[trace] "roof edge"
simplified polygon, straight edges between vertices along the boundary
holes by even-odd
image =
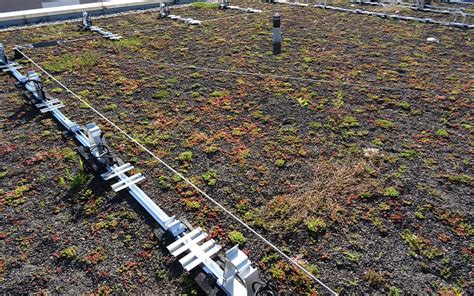
[[[18,11],[12,12],[0,13],[0,28],[15,26],[31,25],[44,22],[48,22],[61,21],[71,19],[80,18],[83,11],[87,11],[94,16],[118,13],[134,10],[141,10],[159,7],[161,3],[173,4],[175,0],[119,0],[121,1],[109,2],[103,2],[56,7]]]

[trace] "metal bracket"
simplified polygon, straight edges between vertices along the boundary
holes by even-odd
[[[41,113],[44,113],[59,109],[65,107],[65,105],[61,103],[60,102],[58,99],[54,99],[50,100],[46,100],[41,103],[35,104],[36,107],[39,108]]]
[[[172,216],[166,221],[165,222],[165,226],[172,235],[176,237],[184,232],[186,229],[185,225],[179,220],[174,216]]]
[[[222,3],[220,3],[220,9],[224,9],[228,8],[229,4],[230,4],[230,0],[222,0]]]
[[[105,38],[112,40],[119,40],[123,38],[122,36],[115,34],[109,31],[105,31],[105,30],[99,27],[95,26],[91,26],[89,29],[90,31],[99,33],[100,34]]]
[[[251,13],[261,13],[262,11],[263,10],[254,9],[249,7],[247,8],[243,8],[238,6],[234,6],[226,5],[228,6],[223,6],[224,9],[228,9],[237,10],[244,12]]]
[[[177,20],[185,22],[186,24],[195,25],[201,25],[202,23],[202,21],[197,20],[190,18],[186,18],[178,15],[174,15],[170,14],[171,15],[167,15],[167,17],[172,19],[173,20]]]
[[[165,18],[169,16],[170,14],[170,8],[163,3],[160,3],[160,16],[161,18]]]
[[[129,177],[127,176],[126,178],[122,179],[116,183],[111,186],[114,191],[117,192],[118,192],[131,186],[145,179],[145,177],[140,173],[139,173]]]
[[[91,147],[94,146],[98,146],[102,145],[101,132],[100,128],[94,123],[88,123],[87,125],[86,123],[86,128],[89,141],[91,145]]]
[[[222,286],[233,295],[244,295],[245,291],[248,296],[253,296],[253,283],[258,282],[259,278],[258,270],[252,267],[247,255],[240,250],[237,245],[232,248],[226,252],[225,265]],[[243,287],[239,285],[235,285],[235,282],[239,277],[245,286]]]
[[[218,278],[222,278],[223,271],[216,262],[211,259],[210,257],[220,250],[220,246],[216,244],[214,240],[210,240],[199,246],[198,243],[205,239],[208,235],[200,228],[196,228],[168,246],[167,247],[171,254],[176,257],[187,251],[190,252],[178,261],[182,264],[182,265],[188,272],[202,263],[212,274]]]
[[[7,65],[9,63],[8,58],[5,53],[5,49],[2,43],[0,43],[0,63],[4,65]]]
[[[82,17],[82,25],[81,29],[84,30],[89,30],[92,25],[92,20],[90,14],[88,12],[84,11]]]
[[[109,150],[106,144],[105,138],[102,135],[100,128],[94,123],[88,123],[85,127],[87,139],[89,143],[89,151],[92,155],[98,161],[103,164],[108,164],[113,157],[110,155]]]
[[[130,163],[125,163],[124,165],[118,166],[115,165],[111,167],[111,170],[105,173],[101,174],[101,176],[104,180],[108,180],[113,178],[119,175],[129,171],[134,168]]]
[[[42,102],[46,101],[46,97],[45,93],[43,89],[43,84],[41,79],[35,71],[28,71],[27,74],[27,78],[26,76],[22,82],[22,84],[23,82],[29,91],[30,91],[34,98],[33,98],[35,102]]]
[[[7,64],[3,65],[0,65],[0,69],[2,69],[4,73],[16,70],[22,69],[24,67],[15,62],[8,62],[7,60],[8,66]],[[4,57],[5,59],[7,58],[5,57]],[[1,63],[1,59],[0,61]]]
[[[102,36],[103,37],[114,41],[122,39],[123,37],[121,36],[105,30],[99,27],[95,26],[92,25],[91,15],[87,12],[83,12],[83,14],[81,30],[85,31],[87,30],[101,34]]]
[[[68,131],[73,133],[81,131],[81,130],[80,126],[76,123],[71,121],[66,128],[68,129]]]

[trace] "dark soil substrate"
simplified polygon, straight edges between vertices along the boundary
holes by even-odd
[[[410,294],[462,291],[472,293],[470,282],[472,270],[472,147],[472,32],[431,25],[391,21],[308,8],[251,4],[265,11],[260,16],[227,11],[185,8],[172,12],[206,21],[203,26],[193,27],[167,20],[157,20],[156,12],[98,20],[96,24],[128,37],[118,44],[100,38],[61,46],[31,50],[26,53],[82,97],[221,202],[294,257],[316,270],[323,282],[343,293],[385,293],[399,291]],[[77,156],[70,156],[74,143],[62,138],[55,124],[22,102],[11,78],[3,77],[1,169],[6,173],[2,178],[2,233],[3,292],[39,292],[42,288],[54,293],[76,293],[105,290],[128,293],[185,292],[193,289],[176,261],[153,240],[146,216],[127,194],[115,195],[95,177],[73,191],[59,181],[68,171],[72,176],[79,171]],[[167,213],[184,215],[194,225],[203,227],[225,246],[230,248],[229,231],[240,230],[248,238],[244,249],[283,292],[290,294],[322,290],[290,268],[244,230],[180,182],[173,182],[173,176],[51,81],[46,88],[66,104],[65,114],[79,123],[97,122],[106,133],[109,143],[125,159],[134,163],[147,177],[141,186]],[[343,216],[335,218],[321,211],[313,214],[325,218],[327,228],[315,235],[303,224],[290,230],[286,228],[292,217],[274,206],[278,197],[295,195],[312,185],[314,167],[323,160],[362,159],[365,148],[378,148],[381,156],[371,180],[379,183],[371,195],[342,193],[332,200]],[[89,32],[77,33],[73,24],[0,33],[6,46],[53,39],[89,36]],[[282,12],[283,54],[276,59],[271,53],[271,14]],[[202,176],[211,170],[216,174],[216,184],[211,186]],[[192,151],[192,161],[179,160],[180,153]],[[71,246],[77,251],[74,257],[63,251]],[[441,43],[427,43],[426,37],[437,37]],[[269,74],[244,76],[245,72]]]

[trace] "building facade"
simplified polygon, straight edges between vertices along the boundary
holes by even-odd
[[[48,8],[60,6],[82,4],[100,2],[105,2],[108,0],[2,0],[0,6],[0,13],[5,12],[25,10],[31,9]]]

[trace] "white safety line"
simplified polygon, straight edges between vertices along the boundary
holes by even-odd
[[[193,188],[239,223],[247,229],[266,244],[272,248],[287,260],[306,274],[312,279],[333,295],[339,295],[329,287],[296,261],[287,255],[283,251],[260,234],[214,199],[198,187],[188,179],[169,165],[150,150],[143,145],[117,125],[83,99],[76,94],[38,64],[20,50],[17,49],[23,56],[54,81],[72,95],[79,100],[121,133],[137,145],[144,151],[157,160],[169,170],[178,176]]]

